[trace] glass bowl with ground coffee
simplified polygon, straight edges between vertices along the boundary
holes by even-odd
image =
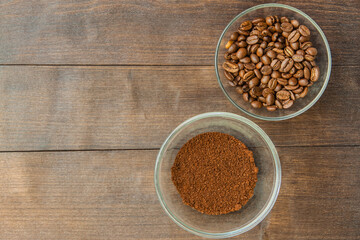
[[[275,147],[264,131],[251,121],[245,118],[231,113],[213,112],[198,115],[184,122],[175,129],[164,142],[157,157],[154,178],[156,191],[161,204],[168,216],[182,228],[192,233],[203,237],[214,238],[225,238],[235,236],[250,230],[263,220],[273,207],[279,192],[281,180],[281,166]]]
[[[226,96],[237,108],[253,117],[272,121],[289,119],[303,113],[316,103],[323,93],[329,81],[331,69],[331,57],[330,48],[326,38],[320,27],[307,15],[296,8],[281,4],[272,3],[255,6],[241,13],[230,22],[222,33],[217,45],[215,56],[215,71],[221,88]]]

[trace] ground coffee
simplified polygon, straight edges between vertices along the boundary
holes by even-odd
[[[245,205],[254,194],[254,190],[257,180],[258,169],[255,165],[253,154],[241,141],[230,135],[218,132],[208,132],[196,136],[188,141],[179,151],[171,170],[172,176],[172,180],[181,196],[185,204],[203,213],[211,215],[217,215],[224,214],[238,210]]]

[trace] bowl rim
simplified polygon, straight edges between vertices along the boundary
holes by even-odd
[[[252,117],[257,118],[263,120],[273,121],[277,121],[289,119],[297,116],[303,113],[309,109],[319,100],[326,88],[328,84],[330,78],[332,63],[331,52],[329,44],[325,35],[322,30],[319,26],[310,16],[298,9],[294,7],[288,5],[275,3],[268,3],[266,4],[261,4],[247,9],[239,14],[229,22],[229,23],[225,28],[220,37],[217,44],[215,54],[215,71],[218,82],[223,92],[229,101],[237,108]],[[325,44],[325,46],[328,58],[327,70],[324,83],[321,88],[319,92],[313,100],[307,105],[296,112],[288,115],[277,117],[273,117],[261,116],[250,112],[246,110],[241,107],[229,96],[222,83],[220,79],[218,67],[218,56],[220,49],[220,45],[223,38],[225,34],[234,22],[244,15],[256,10],[269,7],[273,7],[284,8],[295,12],[301,15],[307,19],[316,28]]]
[[[181,228],[201,237],[212,238],[226,238],[236,236],[248,231],[257,225],[268,215],[275,203],[279,193],[281,184],[281,165],[279,157],[275,147],[268,135],[257,125],[247,118],[232,113],[222,112],[210,112],[206,113],[200,114],[186,120],[176,127],[166,139],[162,145],[157,156],[154,173],[154,179],[155,189],[159,200],[162,207],[170,218]],[[167,206],[164,200],[159,184],[159,172],[160,164],[162,161],[162,157],[169,144],[178,132],[190,124],[199,120],[213,117],[222,117],[242,122],[254,130],[263,138],[271,152],[275,164],[274,171],[274,182],[270,196],[260,211],[251,221],[241,228],[226,232],[213,233],[205,232],[189,226],[184,223],[175,216]]]

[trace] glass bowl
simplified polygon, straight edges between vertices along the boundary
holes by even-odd
[[[245,232],[251,229],[261,222],[270,211],[276,200],[279,192],[281,181],[281,168],[279,158],[274,145],[270,139],[261,128],[251,121],[245,118],[234,114],[221,112],[213,112],[198,115],[189,119],[178,126],[169,136],[165,141],[162,146],[157,157],[155,168],[154,178],[156,191],[161,204],[168,216],[177,224],[182,228],[192,233],[203,237],[214,238],[223,238],[235,236]],[[259,168],[258,177],[258,181],[254,190],[254,195],[244,207],[238,211],[222,215],[206,215],[199,212],[184,204],[171,179],[171,169],[178,151],[188,140],[197,135],[206,132],[215,132],[213,131],[229,134],[237,138],[241,141],[253,152],[256,166]]]
[[[250,116],[264,120],[269,120],[273,121],[289,119],[303,113],[315,104],[324,92],[329,80],[331,71],[331,56],[329,44],[323,32],[313,19],[303,12],[293,7],[281,4],[270,3],[255,6],[244,11],[235,17],[226,27],[221,35],[216,48],[215,59],[215,69],[218,82],[224,93],[231,103],[235,105],[236,107]],[[291,108],[283,110],[277,110],[273,112],[269,112],[263,107],[259,109],[252,108],[250,104],[242,99],[242,96],[235,91],[235,87],[230,86],[228,81],[225,77],[223,73],[222,65],[225,60],[224,57],[226,50],[225,46],[233,32],[236,32],[238,28],[243,21],[255,19],[257,17],[265,17],[270,15],[286,16],[290,19],[297,19],[301,24],[306,25],[311,31],[311,41],[317,49],[318,51],[316,62],[320,69],[320,78],[310,87],[307,95],[303,98],[296,100]]]

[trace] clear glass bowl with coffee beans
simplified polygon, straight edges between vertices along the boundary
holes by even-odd
[[[230,96],[232,102],[239,107],[239,101],[242,101],[240,108],[256,116],[260,113],[267,118],[273,117],[263,112],[284,112],[295,109],[289,113],[281,113],[274,116],[283,119],[289,118],[298,114],[306,108],[315,103],[313,98],[319,98],[327,83],[331,66],[331,59],[326,37],[323,45],[319,39],[323,40],[319,34],[318,29],[314,28],[313,21],[306,23],[302,21],[304,17],[303,15],[298,20],[296,14],[288,14],[291,16],[281,15],[270,15],[244,18],[231,24],[238,24],[232,32],[228,29],[226,39],[224,32],[220,40],[223,50],[222,56],[218,56],[217,61],[222,58],[217,72],[233,90],[226,89],[226,95],[230,91],[235,92],[237,96]],[[308,100],[301,103],[296,108],[297,104],[307,97],[314,84],[315,89]],[[318,79],[321,85],[316,87]],[[221,53],[217,48],[217,55]],[[245,102],[249,107],[244,107]]]

